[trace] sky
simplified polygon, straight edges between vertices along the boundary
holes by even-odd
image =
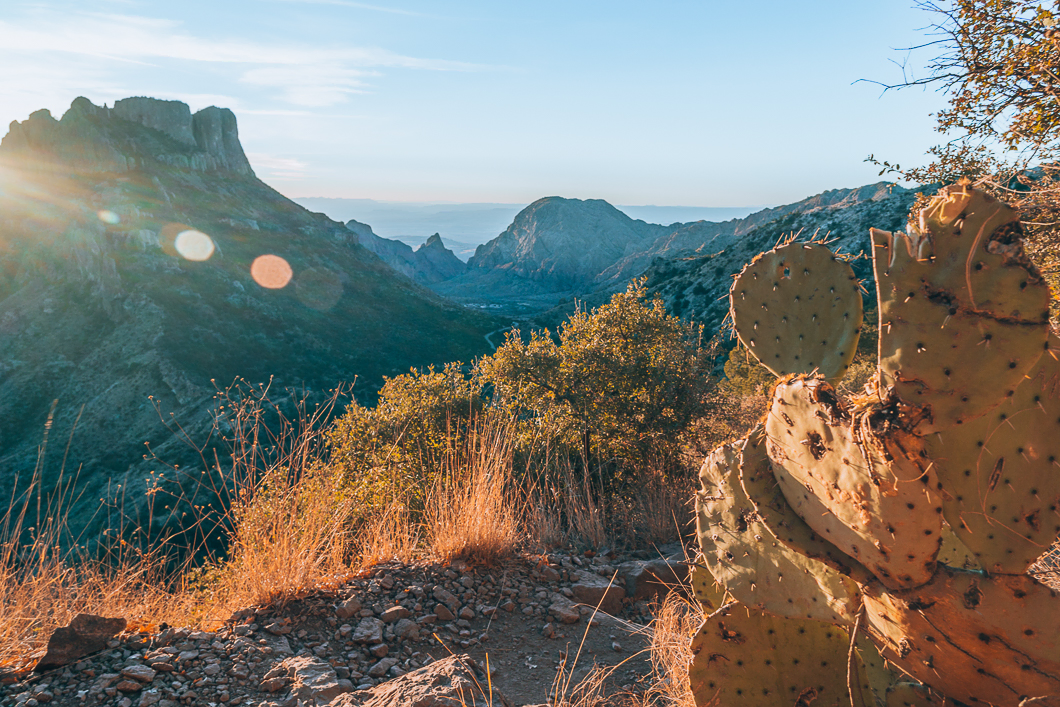
[[[133,94],[186,101],[194,111],[213,104],[234,109],[242,142],[259,177],[290,197],[330,197],[406,201],[527,203],[543,196],[607,199],[610,203],[729,207],[788,203],[828,189],[878,182],[878,169],[864,161],[869,154],[908,166],[924,163],[926,149],[939,141],[931,115],[944,105],[944,96],[932,90],[883,91],[874,81],[896,83],[904,73],[919,77],[931,55],[902,49],[923,42],[932,17],[908,0],[761,0],[753,4],[721,0],[629,2],[622,0],[447,1],[259,0],[2,0],[0,9],[0,121],[24,120],[34,109],[49,108],[58,118],[80,94],[101,105]]]

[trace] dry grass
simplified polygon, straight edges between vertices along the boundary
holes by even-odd
[[[523,509],[513,476],[513,441],[510,427],[496,417],[488,416],[471,428],[467,442],[461,449],[449,449],[443,461],[443,472],[436,482],[428,501],[425,533],[429,550],[434,558],[446,562],[459,558],[489,564],[511,555],[523,541],[522,525]]]
[[[186,509],[207,509],[204,497],[220,501],[198,521],[198,537],[221,534],[226,540],[227,556],[193,569],[186,563],[174,569],[172,555],[162,556],[168,537],[132,544],[135,533],[118,534],[109,552],[90,555],[67,535],[66,515],[69,502],[61,490],[44,495],[38,482],[11,503],[0,527],[0,663],[11,663],[40,651],[53,629],[69,622],[78,612],[125,617],[134,628],[162,624],[211,628],[237,610],[300,595],[315,588],[333,586],[345,578],[384,561],[465,560],[490,564],[511,555],[531,539],[560,547],[574,539],[598,547],[615,541],[614,534],[636,529],[654,541],[672,538],[684,491],[668,487],[661,479],[645,485],[639,500],[617,511],[579,470],[552,460],[549,474],[521,477],[552,480],[535,484],[516,480],[512,429],[508,421],[488,415],[474,425],[465,442],[448,450],[423,512],[411,511],[398,489],[391,489],[389,503],[367,502],[368,494],[338,465],[330,463],[323,433],[336,397],[311,412],[295,401],[291,416],[268,401],[266,389],[224,399],[230,455],[203,460],[196,488],[178,491]]]
[[[125,617],[131,626],[147,626],[164,621],[175,623],[195,621],[196,607],[179,589],[174,590],[161,571],[162,564],[156,556],[141,553],[123,541],[118,541],[106,561],[92,558],[70,541],[66,531],[66,493],[71,485],[60,481],[54,494],[44,495],[38,475],[20,498],[12,500],[0,526],[0,664],[17,668],[24,665],[44,644],[54,627],[67,624],[78,612]]]
[[[692,659],[691,640],[702,624],[704,615],[701,605],[684,592],[670,592],[658,608],[652,627],[652,640],[650,646],[654,677],[651,687],[645,697],[644,704],[663,704],[675,707],[696,707],[688,680],[688,669]],[[686,592],[690,592],[690,588],[686,587]]]

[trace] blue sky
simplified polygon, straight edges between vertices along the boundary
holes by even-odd
[[[0,14],[0,121],[21,120],[42,106],[59,116],[79,94],[101,104],[134,94],[184,100],[195,110],[213,104],[236,110],[242,141],[258,175],[287,195],[430,201],[525,203],[546,195],[606,199],[612,203],[711,206],[767,205],[790,202],[821,191],[877,181],[876,169],[862,161],[870,153],[909,166],[923,161],[925,150],[937,140],[930,115],[944,104],[934,91],[887,92],[857,79],[898,80],[907,55],[894,49],[923,42],[922,28],[933,19],[906,0],[763,0],[758,3],[597,0],[355,2],[344,0],[77,0],[3,0]],[[907,62],[915,74],[928,55],[912,55]]]

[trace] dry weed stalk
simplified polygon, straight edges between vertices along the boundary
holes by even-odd
[[[472,425],[466,444],[457,449],[449,448],[443,458],[442,469],[428,500],[425,532],[430,552],[436,559],[446,562],[459,558],[491,564],[512,554],[522,542],[521,520],[524,514],[513,476],[514,441],[510,423],[496,416],[489,415]]]

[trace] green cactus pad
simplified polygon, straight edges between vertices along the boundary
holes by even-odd
[[[855,353],[863,320],[863,306],[859,283],[850,266],[838,260],[832,251],[820,244],[792,242],[760,256],[746,266],[734,282],[730,291],[730,310],[739,340],[766,368],[779,377],[794,373],[808,373],[816,371],[829,380],[838,380],[847,371]]]
[[[1035,703],[1048,707],[1060,706],[1060,598],[1057,593],[1025,575],[1003,575],[987,576],[940,567],[932,582],[916,589],[893,592],[874,584],[865,588],[866,625],[883,656],[905,673],[951,699],[970,704],[989,704],[998,707],[1016,707],[1027,697],[1051,696]]]
[[[740,479],[744,492],[757,510],[759,520],[776,539],[795,552],[822,563],[827,567],[860,582],[868,582],[872,575],[861,565],[816,533],[791,507],[780,488],[766,451],[766,439],[764,426],[758,425],[749,434],[741,453]]]
[[[1049,340],[1051,351],[1040,358],[1013,396],[999,407],[976,420],[927,438],[929,454],[937,461],[938,475],[944,490],[944,512],[957,537],[972,551],[986,571],[1021,574],[1050,546],[1060,533],[1060,363],[1053,356],[1060,356],[1060,338],[1053,336]]]
[[[820,562],[795,552],[779,542],[759,519],[756,508],[744,492],[739,479],[741,454],[744,444],[742,440],[715,450],[704,463],[700,472],[701,490],[696,499],[697,527],[703,561],[717,582],[737,601],[775,615],[841,623],[852,621],[858,594],[857,583]]]
[[[1041,275],[1022,253],[1017,216],[1013,210],[981,191],[957,185],[943,189],[921,213],[918,226],[910,225],[910,236],[871,229],[880,316],[879,363],[882,390],[892,386],[903,402],[924,407],[927,415],[917,429],[923,435],[976,419],[1007,398],[1042,354],[1047,337],[1049,290]]]
[[[897,680],[897,675],[887,667],[886,661],[880,654],[876,646],[863,630],[859,630],[855,645],[860,664],[859,676],[863,689],[865,707],[886,707],[887,692]]]
[[[799,376],[777,386],[766,422],[768,452],[781,489],[791,506],[817,533],[869,569],[886,587],[913,588],[930,580],[941,541],[942,500],[931,463],[922,453],[922,440],[891,423],[897,412],[882,406],[865,408],[852,415],[840,401],[833,388],[820,378]]]
[[[795,705],[843,705],[849,703],[846,678],[849,635],[843,629],[818,622],[773,617],[751,608],[737,604],[705,622],[692,641],[693,660],[689,670],[690,685],[697,707],[712,705],[751,707],[791,707]]]

